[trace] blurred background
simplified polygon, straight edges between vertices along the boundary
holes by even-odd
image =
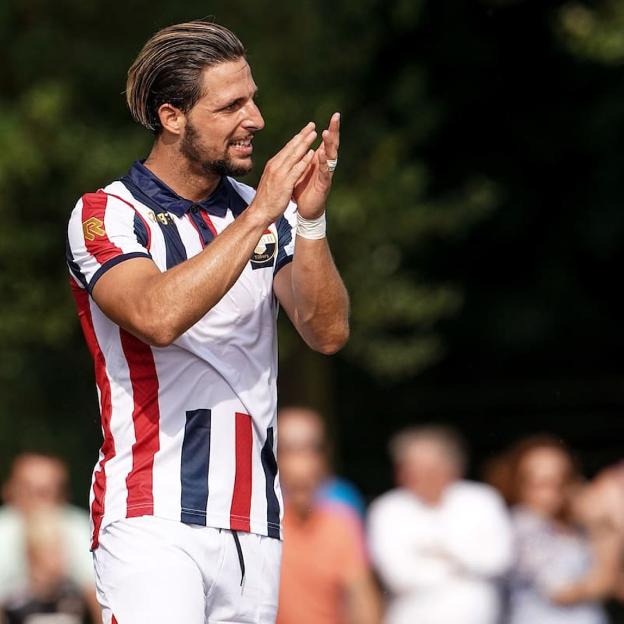
[[[19,451],[34,450],[60,454],[70,466],[72,502],[84,506],[101,436],[92,367],[70,299],[64,256],[66,221],[78,196],[124,174],[133,160],[147,155],[152,137],[130,121],[123,94],[127,69],[146,38],[170,23],[211,16],[237,33],[246,45],[267,127],[256,140],[256,169],[245,182],[257,183],[264,162],[309,119],[323,125],[335,109],[344,116],[339,168],[329,208],[329,230],[334,254],[352,297],[352,337],[347,349],[330,359],[311,354],[281,319],[281,403],[303,403],[322,410],[334,441],[336,468],[358,486],[367,502],[393,485],[393,471],[385,448],[389,436],[408,424],[443,421],[461,431],[470,449],[469,476],[480,477],[486,461],[523,435],[546,431],[566,441],[581,459],[586,478],[624,457],[623,311],[620,270],[624,259],[624,1],[465,0],[197,1],[134,0],[102,3],[79,0],[0,0],[0,478],[6,478],[10,463]]]

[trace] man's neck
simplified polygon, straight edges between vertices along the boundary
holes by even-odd
[[[291,502],[287,504],[287,509],[295,523],[299,525],[304,525],[315,515],[316,507],[314,501],[310,501],[309,504],[302,504],[296,505]]]
[[[211,174],[201,171],[197,171],[192,168],[186,158],[181,155],[173,145],[163,145],[161,141],[157,140],[144,164],[147,168],[172,189],[176,194],[185,199],[196,202],[204,200],[209,197],[219,184],[220,176],[216,174]]]

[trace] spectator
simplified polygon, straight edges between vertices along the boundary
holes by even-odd
[[[28,578],[24,585],[13,591],[4,601],[2,624],[30,624],[37,621],[53,624],[82,624],[86,610],[86,603],[82,590],[68,577],[66,559],[62,546],[62,529],[61,518],[58,512],[50,509],[32,512],[25,520],[26,553],[28,564]]]
[[[358,516],[349,506],[341,503],[325,504],[318,499],[318,491],[328,472],[325,432],[322,420],[315,411],[292,407],[281,411],[278,418],[279,436],[278,459],[285,500],[284,539],[279,606],[277,624],[340,624],[344,623],[375,624],[379,621],[378,597],[365,556],[363,534]]]
[[[588,499],[579,499],[580,483],[579,472],[569,451],[559,440],[546,436],[538,436],[521,441],[513,448],[494,474],[494,479],[513,508],[512,521],[516,544],[516,562],[509,576],[509,624],[602,624],[606,622],[606,616],[598,601],[606,597],[614,586],[621,549],[617,532],[605,524],[593,522],[587,507]],[[575,520],[575,512],[588,520],[587,533],[581,530]],[[577,499],[576,509],[572,503]]]
[[[506,572],[511,560],[511,534],[506,510],[498,494],[488,486],[462,480],[465,462],[463,445],[454,431],[441,427],[431,426],[405,430],[391,440],[390,451],[395,465],[398,488],[383,495],[372,504],[369,516],[369,543],[372,557],[382,581],[391,594],[386,620],[387,624],[495,624],[500,614],[500,597],[495,580]]]
[[[58,458],[39,453],[25,453],[18,456],[13,462],[8,479],[2,490],[5,505],[0,510],[0,604],[28,583],[28,563],[25,530],[25,524],[28,518],[39,512],[56,512],[59,517],[61,539],[69,577],[83,592],[94,622],[100,621],[100,611],[95,595],[92,558],[89,551],[90,541],[90,531],[88,513],[70,505],[66,501],[68,475],[64,462]]]
[[[585,490],[577,506],[584,524],[598,530],[605,529],[614,531],[620,538],[620,547],[622,551],[624,539],[624,461],[603,469]],[[610,605],[612,619],[619,621],[624,621],[624,556],[621,555],[617,577],[612,597],[614,600]]]
[[[345,505],[352,509],[363,522],[366,512],[366,507],[363,499],[357,488],[349,481],[343,478],[333,475],[327,475],[319,489],[318,496],[319,502],[328,504],[337,503]]]

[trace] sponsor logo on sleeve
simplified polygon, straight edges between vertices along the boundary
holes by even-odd
[[[85,240],[92,241],[97,237],[101,237],[106,236],[106,234],[103,221],[94,216],[83,222],[83,232]]]

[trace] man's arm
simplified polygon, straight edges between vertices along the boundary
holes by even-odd
[[[274,280],[274,290],[276,295],[298,332],[311,348],[325,354],[330,354],[339,350],[348,338],[348,295],[332,259],[327,239],[311,240],[297,237],[295,254],[292,262],[279,271]]]
[[[440,522],[441,552],[462,569],[470,574],[487,579],[503,575],[511,566],[513,559],[513,542],[511,526],[507,510],[501,498],[487,486],[482,485],[472,486],[463,494],[461,500],[452,509],[446,512]]]
[[[603,527],[590,534],[593,559],[593,564],[586,576],[579,580],[555,591],[550,597],[556,604],[567,606],[580,603],[604,600],[613,594],[621,564],[622,544],[622,537],[610,527]]]
[[[146,342],[155,346],[166,346],[191,327],[215,305],[233,285],[243,270],[265,229],[283,213],[292,195],[294,186],[308,167],[315,153],[308,149],[316,136],[313,123],[308,125],[268,162],[259,184],[255,198],[247,209],[198,255],[165,272],[161,272],[149,258],[130,259],[110,269],[97,282],[92,292],[93,298],[102,311],[113,321]]]
[[[293,262],[278,272],[274,280],[274,292],[301,336],[311,348],[326,354],[334,353],[345,344],[349,333],[348,317],[349,313],[348,294],[333,261],[327,239],[310,240],[297,234]],[[337,159],[339,140],[340,118],[336,113],[330,121],[329,128],[323,132],[323,139],[304,175],[295,188],[294,195],[300,215],[306,219],[316,219],[324,213],[326,201],[331,187],[332,175],[327,163],[327,159]]]
[[[358,577],[351,579],[346,588],[346,602],[347,620],[349,624],[378,624],[381,620],[381,603],[378,590],[370,572],[371,571],[365,571]]]
[[[442,586],[453,572],[455,565],[440,551],[440,538],[436,520],[432,520],[427,513],[406,505],[403,500],[397,500],[396,496],[389,494],[372,503],[368,515],[368,547],[375,568],[384,587],[395,595],[432,591]]]

